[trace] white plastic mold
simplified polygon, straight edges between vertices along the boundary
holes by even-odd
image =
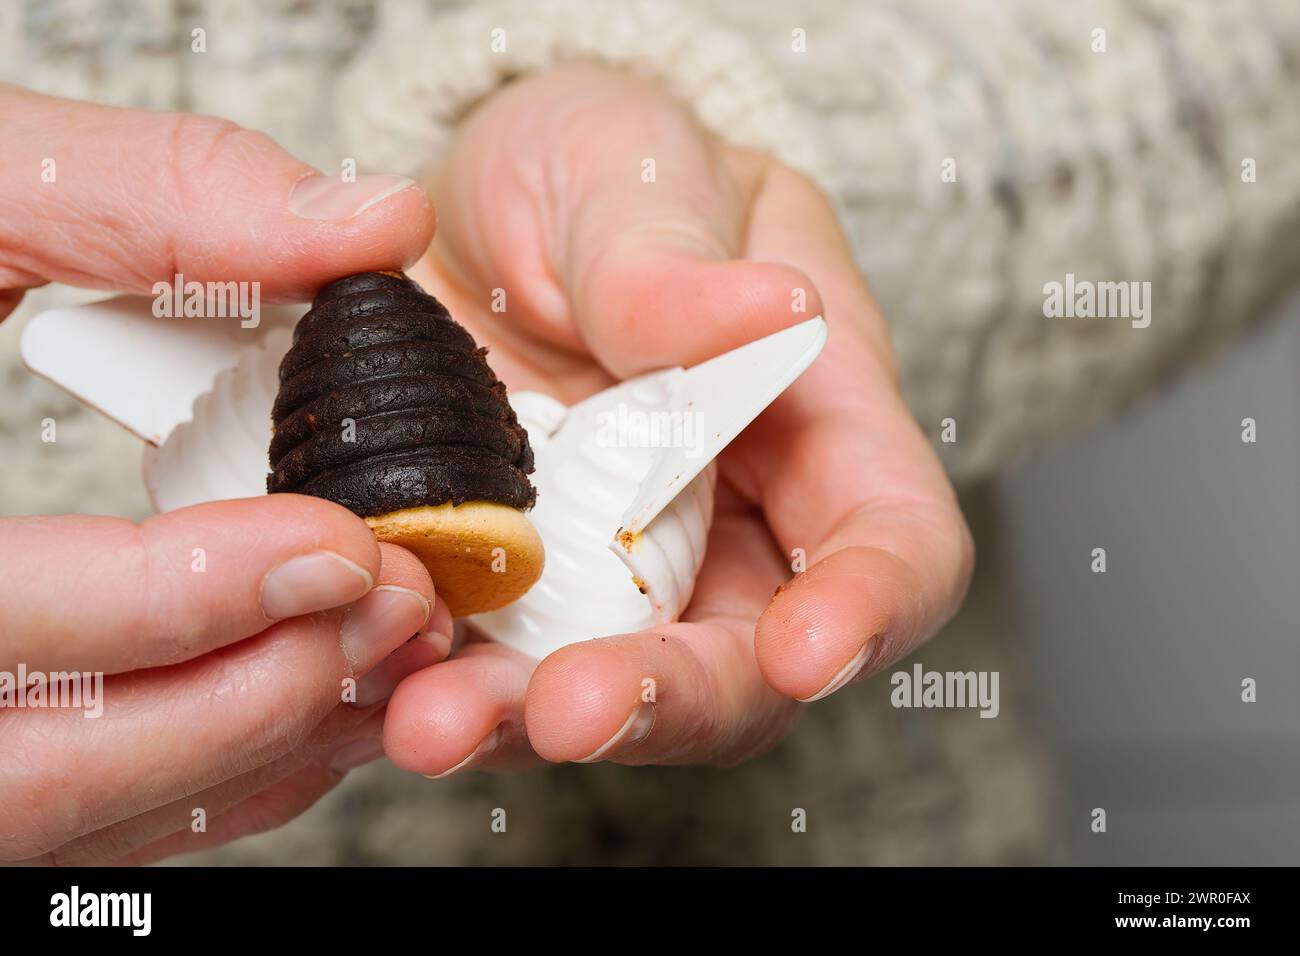
[[[819,316],[686,370],[674,367],[624,382],[570,407],[537,392],[511,392],[511,401],[535,448],[538,501],[530,516],[546,547],[546,564],[539,582],[515,604],[471,619],[475,626],[494,639],[538,659],[567,644],[616,633],[632,632],[676,619],[688,603],[704,556],[712,516],[717,454],[812,363],[826,341],[826,325]],[[264,494],[278,364],[291,342],[291,327],[303,309],[265,309],[260,327],[246,330],[228,319],[155,319],[147,297],[119,297],[95,303],[48,311],[33,318],[24,331],[21,351],[28,367],[132,431],[145,442],[143,472],[149,495],[160,512],[208,501]]]

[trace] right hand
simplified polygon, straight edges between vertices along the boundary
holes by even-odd
[[[431,186],[444,224],[430,255],[412,271],[490,351],[493,369],[511,389],[535,389],[574,403],[619,380],[658,368],[694,364],[824,311],[831,335],[819,359],[719,456],[716,506],[707,550],[690,604],[677,622],[624,635],[577,629],[576,641],[536,664],[499,643],[472,643],[450,660],[410,678],[394,693],[385,728],[386,751],[397,766],[427,774],[513,769],[545,761],[732,765],[766,751],[792,730],[805,702],[822,699],[891,666],[936,632],[958,608],[970,579],[974,549],[951,484],[902,396],[885,321],[856,265],[830,203],[811,182],[775,160],[720,141],[654,84],[605,68],[576,64],[529,76],[503,87],[467,117]],[[792,557],[802,551],[808,568],[792,575]],[[648,157],[656,162],[656,176],[643,180]]]

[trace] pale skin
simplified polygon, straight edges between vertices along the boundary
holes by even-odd
[[[490,349],[490,363],[511,389],[537,389],[571,402],[639,371],[700,360],[819,313],[830,323],[830,342],[814,366],[721,456],[716,522],[694,598],[679,624],[572,645],[537,664],[494,644],[474,640],[452,649],[450,619],[422,567],[404,550],[375,542],[362,522],[333,504],[291,495],[205,505],[144,521],[75,517],[0,519],[0,668],[106,670],[105,716],[87,721],[76,711],[0,711],[0,861],[137,863],[212,845],[288,821],[380,748],[400,767],[432,776],[593,758],[629,764],[736,763],[765,751],[791,731],[803,707],[884,669],[938,629],[961,604],[974,558],[969,535],[943,471],[901,398],[885,325],[824,196],[807,180],[771,159],[721,143],[653,85],[594,67],[570,67],[515,82],[472,113],[427,190],[376,179],[307,209],[287,196],[311,170],[262,137],[213,120],[103,109],[0,88],[0,112],[18,149],[0,155],[0,301],[12,309],[23,289],[48,281],[141,292],[178,271],[195,280],[259,279],[267,296],[303,301],[328,279],[367,269],[406,268]],[[270,575],[292,558],[325,552],[322,559],[280,587]],[[60,188],[45,193],[32,184],[44,156],[59,156]],[[361,705],[340,702],[340,685],[355,676],[369,689]],[[194,546],[206,547],[206,573],[190,571]],[[191,832],[192,808],[206,808],[207,832]],[[507,311],[492,312],[493,289],[506,289]],[[641,181],[645,157],[656,160],[655,182]],[[808,570],[791,570],[798,548]],[[807,311],[791,309],[800,288]]]

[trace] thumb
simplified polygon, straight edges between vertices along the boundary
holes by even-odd
[[[0,211],[0,309],[16,304],[16,291],[51,281],[132,292],[148,292],[154,283],[183,273],[187,281],[258,281],[267,299],[304,300],[330,279],[365,270],[404,268],[419,258],[433,236],[435,217],[430,199],[413,181],[391,176],[357,176],[355,183],[323,174],[284,151],[267,136],[215,118],[104,107],[35,94],[0,84]]]
[[[782,264],[713,257],[682,247],[681,234],[674,229],[631,231],[585,263],[573,295],[575,319],[585,342],[602,366],[619,378],[673,365],[691,366],[821,313],[820,301],[810,279],[800,269]]]
[[[743,259],[749,207],[758,184],[738,180],[738,166],[723,161],[719,145],[677,115],[664,122],[681,122],[670,148],[657,147],[653,123],[611,121],[587,155],[578,188],[569,191],[568,236],[559,273],[564,277],[579,335],[599,362],[618,378],[674,364],[692,365],[821,313],[821,302],[809,276],[792,265]],[[660,157],[653,178],[632,175],[646,155]]]

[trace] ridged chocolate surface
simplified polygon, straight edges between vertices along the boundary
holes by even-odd
[[[271,413],[275,429],[270,449],[269,492],[298,492],[333,500],[365,518],[409,507],[483,500],[525,509],[533,505],[536,493],[527,477],[534,467],[527,436],[509,405],[504,384],[498,381],[470,334],[453,320],[445,308],[406,276],[365,272],[333,282],[318,293],[309,312],[299,322],[279,370],[280,387]],[[348,418],[356,427],[344,429]]]

